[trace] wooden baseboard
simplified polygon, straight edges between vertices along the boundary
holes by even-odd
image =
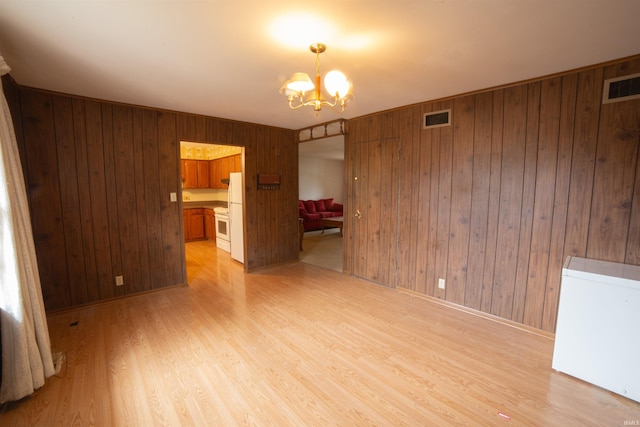
[[[548,339],[555,340],[555,334],[545,331],[523,324],[486,313],[454,303],[417,292],[402,288],[397,288],[397,291],[414,296],[453,309],[500,323],[505,325],[537,335]]]
[[[136,293],[119,296],[94,302],[92,302],[75,306],[56,310],[46,311],[46,315],[49,316],[58,315],[64,313],[71,312],[87,308],[87,307],[98,306],[118,300],[128,298],[141,296],[154,293],[161,292],[166,290],[178,288],[183,287],[188,287],[187,283],[182,284],[174,285],[145,291],[137,292]]]

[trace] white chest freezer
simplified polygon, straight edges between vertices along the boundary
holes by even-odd
[[[574,257],[569,257],[566,261],[563,269],[552,368],[640,402],[640,266],[636,266]]]

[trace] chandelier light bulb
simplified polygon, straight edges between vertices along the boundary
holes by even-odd
[[[343,98],[349,93],[350,84],[345,75],[340,71],[336,70],[332,70],[326,74],[324,80],[325,88],[329,93],[333,97]]]

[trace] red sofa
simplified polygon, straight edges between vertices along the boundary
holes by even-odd
[[[343,216],[343,205],[339,203],[335,203],[331,197],[330,199],[312,200],[299,200],[299,218],[303,219],[304,232],[309,231],[323,229],[321,222],[321,218],[336,217]]]

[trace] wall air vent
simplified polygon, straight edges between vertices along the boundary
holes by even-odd
[[[424,113],[423,129],[438,127],[447,126],[451,125],[450,121],[451,111],[450,109],[444,110],[434,112]]]
[[[603,104],[636,99],[640,98],[640,73],[636,74],[615,78],[605,80],[603,94]]]

